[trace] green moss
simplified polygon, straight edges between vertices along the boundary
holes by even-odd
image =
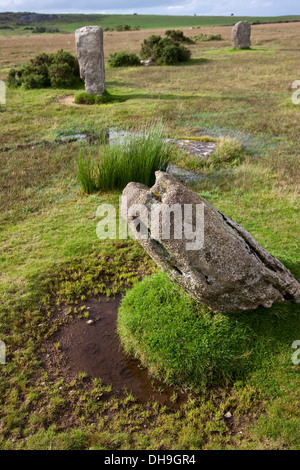
[[[107,103],[116,101],[117,99],[112,96],[106,89],[101,95],[95,95],[90,93],[86,93],[85,91],[78,92],[75,96],[74,102],[77,104],[84,104],[88,105],[101,104],[105,104]]]
[[[288,346],[294,327],[293,318],[296,319],[296,312],[292,308],[277,306],[270,310],[264,309],[237,315],[212,314],[209,310],[192,300],[170,281],[164,273],[160,272],[138,284],[123,298],[119,311],[118,330],[122,342],[126,351],[140,358],[143,364],[148,367],[153,375],[169,383],[203,388],[244,378],[257,369],[274,368],[274,360],[281,347]],[[289,313],[289,322],[286,321]]]

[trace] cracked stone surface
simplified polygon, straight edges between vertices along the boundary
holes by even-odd
[[[176,146],[183,149],[189,153],[190,154],[198,156],[199,158],[203,158],[208,156],[215,150],[216,146],[216,142],[208,141],[198,141],[186,139],[184,140],[166,139],[169,141],[175,143]]]
[[[178,181],[175,177],[159,170],[156,174],[156,182],[152,188],[133,182],[127,185],[122,194],[122,215],[134,231],[137,214],[129,212],[135,204],[142,204],[145,209],[140,217],[141,225],[149,233],[145,239],[136,232],[137,239],[162,270],[191,297],[205,305],[215,312],[236,313],[255,309],[261,306],[271,307],[274,303],[288,301],[300,302],[300,285],[287,268],[263,248],[258,243],[242,226],[228,217],[199,195]],[[194,213],[198,205],[204,207],[204,223],[202,227],[192,222],[192,227],[199,236],[204,235],[203,246],[192,250],[186,248],[191,239],[186,237],[184,229],[182,239],[174,238],[175,230],[179,228],[178,220],[171,216],[171,237],[165,238],[163,231],[166,218],[161,218],[158,226],[151,218],[154,209],[159,209],[163,206],[169,207],[180,204],[183,214],[184,204],[191,205]]]

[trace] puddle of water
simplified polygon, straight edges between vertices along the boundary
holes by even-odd
[[[126,143],[126,139],[132,135],[137,135],[137,133],[122,130],[118,130],[114,128],[112,128],[107,131],[106,138],[106,142],[110,144],[108,145],[121,144]]]
[[[82,134],[78,133],[80,134],[66,135],[60,135],[59,140],[62,141],[85,141],[87,140],[87,136],[86,134]]]
[[[126,143],[126,138],[134,134],[130,132],[122,130],[118,130],[114,128],[110,128],[112,129],[105,130],[99,134],[93,133],[77,133],[65,135],[61,134],[57,140],[61,142],[82,142],[93,143],[100,140],[104,140],[108,145],[121,144]]]
[[[85,142],[89,144],[90,145],[102,139],[107,139],[107,134],[105,131],[98,133],[98,134],[92,131],[91,132],[83,133],[77,132],[79,133],[69,134],[61,134],[59,138],[55,140],[59,143],[78,142]]]
[[[59,366],[70,380],[81,372],[85,372],[91,378],[101,378],[104,385],[111,385],[113,393],[124,395],[124,388],[132,393],[139,401],[146,402],[152,399],[163,405],[176,408],[186,399],[182,392],[150,377],[147,370],[141,366],[140,362],[132,357],[124,354],[117,332],[117,314],[122,295],[118,295],[115,299],[107,300],[105,296],[100,299],[91,299],[85,303],[89,313],[89,321],[93,322],[88,324],[86,319],[77,319],[61,329],[54,341],[59,341],[60,349],[62,355]],[[171,397],[175,391],[178,397],[175,404]]]

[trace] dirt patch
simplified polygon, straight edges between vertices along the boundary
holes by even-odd
[[[74,102],[75,96],[73,95],[67,95],[69,96],[64,96],[58,99],[58,103],[61,104],[66,105],[77,106],[81,106]]]
[[[131,391],[138,401],[144,402],[154,400],[163,405],[174,408],[178,407],[186,398],[182,391],[173,387],[167,386],[163,383],[150,377],[147,370],[141,366],[140,361],[124,354],[116,329],[117,323],[117,314],[121,298],[120,293],[116,298],[108,301],[104,296],[99,299],[90,299],[84,303],[89,313],[89,319],[72,319],[56,333],[48,347],[48,357],[52,362],[55,355],[53,343],[59,344],[59,353],[55,359],[56,365],[60,369],[63,376],[70,381],[83,371],[90,378],[101,378],[104,385],[111,385],[113,394],[122,396],[126,391]]]

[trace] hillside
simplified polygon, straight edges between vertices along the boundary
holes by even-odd
[[[114,29],[120,25],[127,25],[134,29],[178,28],[189,27],[215,26],[232,25],[241,20],[246,20],[251,24],[276,23],[300,21],[300,16],[264,17],[247,17],[225,16],[177,16],[155,15],[139,15],[134,13],[131,15],[114,15],[92,14],[88,15],[80,14],[50,14],[52,15],[23,12],[17,13],[4,12],[6,13],[0,13],[0,35],[5,36],[26,35],[34,33],[73,33],[76,29],[88,24],[99,25],[106,29]]]

